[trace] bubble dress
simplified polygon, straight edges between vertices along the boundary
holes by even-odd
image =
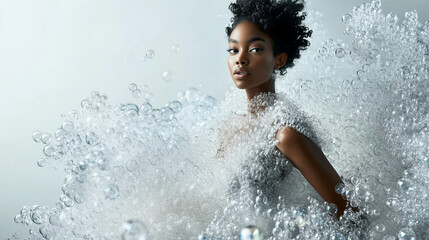
[[[238,237],[240,229],[246,224],[255,224],[262,229],[266,236],[270,235],[275,223],[274,217],[279,211],[284,203],[290,206],[308,202],[308,196],[322,200],[318,194],[293,165],[276,146],[276,132],[283,127],[292,127],[308,138],[320,148],[324,143],[320,138],[320,127],[316,128],[315,122],[297,107],[295,103],[284,94],[270,93],[261,93],[250,101],[248,107],[257,111],[255,116],[249,114],[245,116],[232,113],[226,122],[225,128],[229,130],[220,137],[221,144],[222,158],[229,163],[226,167],[231,167],[235,169],[235,173],[231,175],[228,188],[228,203],[222,214],[218,214],[210,225],[205,236],[208,239],[225,239]]]

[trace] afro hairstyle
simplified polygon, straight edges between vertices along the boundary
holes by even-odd
[[[236,3],[230,3],[229,8],[234,16],[231,19],[232,25],[226,26],[226,31],[228,39],[237,25],[243,21],[247,20],[257,24],[270,36],[273,41],[273,48],[274,56],[278,56],[279,53],[287,53],[287,60],[285,65],[278,69],[281,75],[286,74],[286,69],[290,67],[294,66],[294,60],[300,58],[300,51],[305,49],[311,44],[307,39],[311,37],[312,31],[302,23],[306,16],[306,12],[302,12],[305,3],[301,0],[237,0]]]

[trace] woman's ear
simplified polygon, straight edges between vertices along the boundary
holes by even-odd
[[[285,53],[281,53],[276,56],[275,64],[275,68],[278,69],[285,65],[287,60],[287,54]]]

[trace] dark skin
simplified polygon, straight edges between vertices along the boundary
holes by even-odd
[[[249,102],[255,96],[263,92],[275,92],[274,80],[272,77],[272,71],[281,67],[286,63],[287,57],[287,53],[281,53],[274,57],[273,50],[273,42],[269,35],[260,28],[257,24],[250,21],[244,21],[237,25],[229,37],[228,64],[231,76],[237,88],[245,90]],[[276,135],[278,142],[276,146],[295,166],[326,202],[335,204],[338,210],[336,215],[338,219],[344,212],[348,202],[335,192],[335,187],[337,183],[344,183],[338,174],[329,162],[324,154],[311,140],[294,129],[290,127],[286,127],[279,130]],[[237,76],[234,72],[238,66],[245,73],[241,76]]]

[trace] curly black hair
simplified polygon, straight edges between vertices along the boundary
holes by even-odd
[[[303,0],[237,0],[236,3],[230,3],[229,8],[234,16],[231,18],[232,26],[226,26],[226,32],[229,39],[232,32],[239,23],[246,20],[251,21],[257,24],[270,36],[273,41],[273,51],[275,56],[283,52],[287,54],[287,59],[286,64],[279,69],[281,75],[285,74],[287,68],[294,66],[293,60],[300,58],[300,51],[306,49],[311,43],[306,39],[311,37],[312,31],[302,23],[308,13],[301,11],[305,8]]]

